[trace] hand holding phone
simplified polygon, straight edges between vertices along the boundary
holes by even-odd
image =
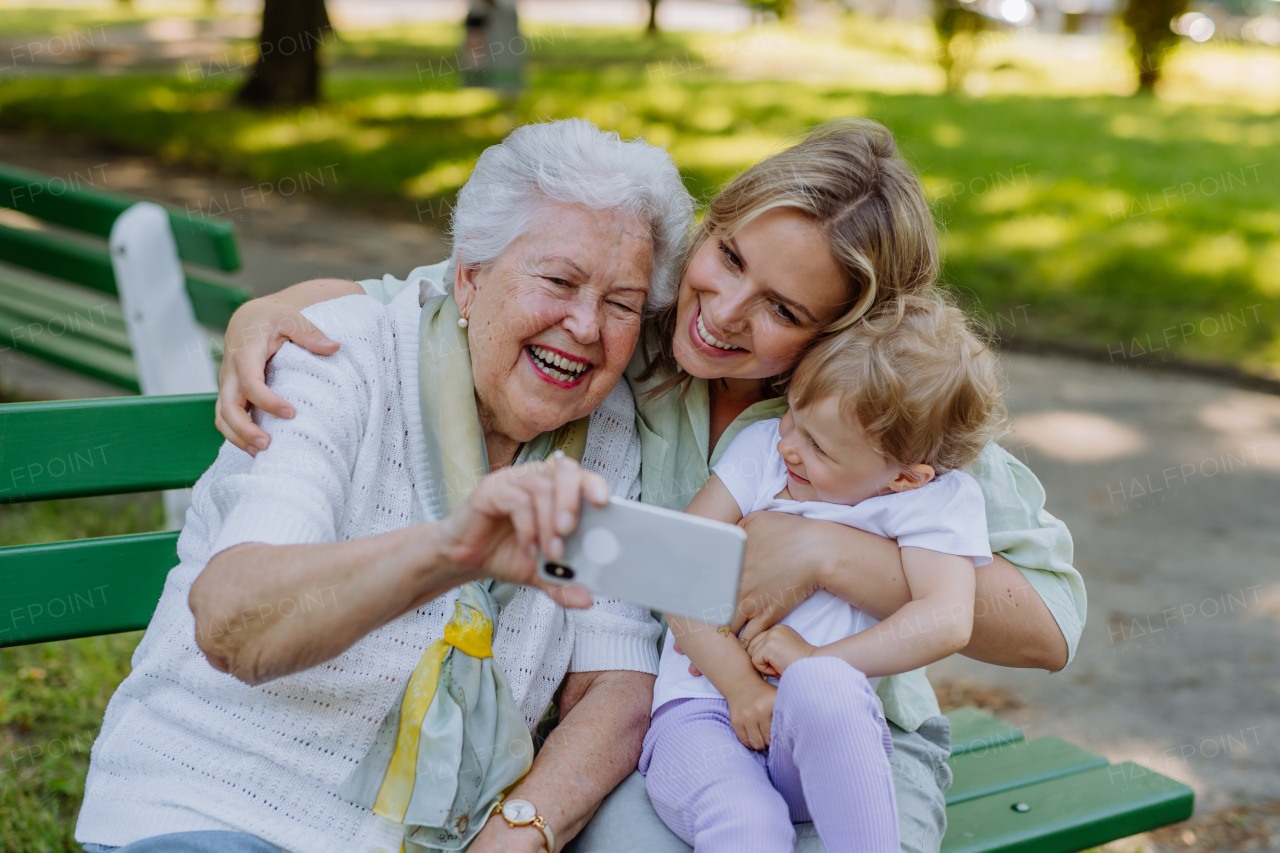
[[[747,534],[737,526],[613,497],[604,508],[584,503],[577,528],[564,540],[564,556],[556,562],[539,556],[539,574],[549,582],[562,585],[580,584],[591,591],[667,613],[714,624],[728,624],[735,610]]]

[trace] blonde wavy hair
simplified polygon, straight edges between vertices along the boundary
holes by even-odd
[[[693,256],[707,239],[729,237],[766,211],[781,208],[795,209],[819,226],[848,286],[848,297],[839,315],[818,337],[847,329],[879,304],[902,295],[927,292],[934,284],[940,268],[938,231],[918,177],[898,151],[893,135],[884,125],[866,118],[843,118],[826,122],[811,130],[798,144],[772,155],[742,172],[714,198],[700,223],[695,226],[681,269],[682,278]],[[648,363],[641,379],[678,371],[672,345],[677,331],[675,301],[658,314],[649,330]],[[652,389],[659,394],[688,382],[687,376],[675,376]],[[789,373],[765,381],[766,387],[781,392]]]
[[[924,462],[940,473],[964,467],[975,460],[985,446],[1003,432],[1007,424],[1002,378],[996,358],[962,311],[950,306],[937,291],[928,295],[902,295],[813,346],[797,366],[789,390],[790,405],[800,408],[836,396],[842,416],[861,425],[871,443],[882,455],[905,467]]]

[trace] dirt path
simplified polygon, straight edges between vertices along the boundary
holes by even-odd
[[[1200,812],[1280,796],[1280,438],[1280,398],[1180,375],[1016,353],[1006,358],[1016,430],[1005,443],[1038,473],[1049,496],[1048,509],[1068,522],[1076,542],[1076,563],[1089,585],[1089,621],[1074,664],[1061,674],[999,669],[957,657],[931,668],[931,678],[948,696],[984,703],[1034,736],[1053,733],[1104,753],[1113,761],[1133,759],[1194,786]],[[309,196],[275,193],[236,211],[246,267],[237,277],[262,294],[313,276],[369,277],[439,260],[446,251],[440,236],[413,222],[392,222],[344,213]],[[240,198],[239,183],[189,175],[142,158],[118,156],[72,142],[0,135],[0,159],[55,174],[85,173],[99,165],[110,189],[207,210],[211,199]],[[84,382],[43,367],[37,378],[46,392],[62,396],[88,396]],[[1213,849],[1280,849],[1280,827],[1259,818],[1252,842]],[[17,374],[5,367],[5,380],[19,385],[37,374]]]

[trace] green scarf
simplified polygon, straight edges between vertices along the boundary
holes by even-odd
[[[492,580],[463,584],[444,636],[427,647],[399,699],[385,717],[369,752],[338,790],[340,795],[404,827],[403,852],[464,850],[492,814],[493,807],[531,768],[534,750],[531,737],[502,672],[494,663],[491,641],[500,610],[497,599],[508,600],[510,590],[498,590]],[[458,326],[459,310],[452,295],[432,297],[423,304],[420,323],[419,393],[427,461],[438,482],[430,500],[435,518],[443,518],[463,502],[489,468],[477,409],[466,333]],[[580,459],[585,445],[587,418],[527,442],[516,463],[545,459],[556,447]]]

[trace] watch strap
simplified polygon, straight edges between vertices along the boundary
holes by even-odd
[[[555,844],[554,833],[543,815],[537,814],[530,825],[539,829],[543,835],[548,853],[554,853],[555,849]]]

